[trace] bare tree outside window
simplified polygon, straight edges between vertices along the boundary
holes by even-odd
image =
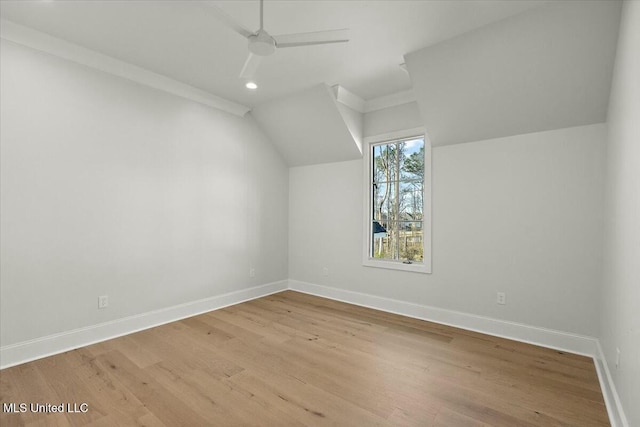
[[[372,145],[371,166],[372,215],[371,258],[402,261],[410,263],[423,261],[423,224],[424,162],[425,157],[424,144],[424,136]],[[380,224],[376,228],[375,223]]]

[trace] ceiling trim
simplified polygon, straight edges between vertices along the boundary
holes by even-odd
[[[236,115],[242,117],[249,111],[249,107],[230,101],[189,85],[134,65],[77,45],[24,26],[14,23],[5,19],[0,19],[0,38],[34,49],[86,66],[157,89]]]
[[[358,96],[347,90],[343,87],[339,85],[333,85],[332,88],[336,101],[358,112],[364,113],[366,107],[366,101]]]
[[[365,113],[375,111],[400,105],[416,101],[416,97],[412,89],[406,91],[400,92],[376,98],[366,101]]]
[[[363,99],[341,86],[337,84],[331,87],[336,101],[362,114],[388,108],[416,101],[416,97],[412,90],[405,91],[392,94],[368,100]]]

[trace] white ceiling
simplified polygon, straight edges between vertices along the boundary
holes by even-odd
[[[621,2],[608,0],[598,1],[573,1],[555,2],[412,53],[406,56],[407,66],[412,78],[413,89],[424,124],[428,131],[433,146],[446,145],[597,123],[606,122],[620,18]]]
[[[407,90],[412,86],[409,75],[399,67],[405,54],[541,5],[544,1],[470,1],[466,0],[392,1],[269,1],[265,1],[265,28],[272,34],[278,34],[350,28],[350,43],[283,49],[262,61],[256,79],[260,87],[256,92],[249,92],[238,76],[247,54],[246,40],[220,23],[211,11],[210,4],[214,3],[247,27],[253,29],[258,27],[259,2],[255,0],[237,1],[61,1],[4,1],[0,3],[1,17],[158,73],[235,102],[252,107],[323,83],[330,85],[338,84],[366,100]]]
[[[311,88],[286,97],[263,104],[253,109],[251,114],[281,153],[289,166],[298,166],[325,163],[356,159],[361,157],[361,153],[345,121],[340,112],[331,89],[323,84]]]

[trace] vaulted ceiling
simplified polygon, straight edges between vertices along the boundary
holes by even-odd
[[[137,66],[132,73],[143,77],[147,69],[155,82],[170,81],[171,92],[242,115],[248,110],[291,166],[355,159],[361,156],[362,137],[368,132],[381,131],[380,121],[389,116],[426,127],[434,146],[603,122],[606,117],[620,13],[620,2],[567,0],[543,1],[482,0],[366,1],[265,1],[265,26],[271,34],[292,33],[344,28],[350,28],[349,43],[281,49],[261,62],[255,78],[260,88],[250,92],[238,76],[247,55],[247,41],[217,20],[211,4],[219,7],[245,27],[255,29],[259,26],[259,1],[63,1],[5,1],[0,2],[3,35],[26,27],[73,44],[104,55],[99,58],[112,73],[125,63]],[[385,117],[384,107],[393,107]],[[109,57],[123,62],[109,62]]]
[[[0,4],[0,13],[3,18],[147,69],[249,107],[323,83],[330,85],[339,84],[365,100],[409,89],[411,85],[409,77],[400,66],[405,54],[540,5],[540,1],[337,1],[265,0],[265,26],[271,34],[306,32],[331,29],[350,28],[349,43],[284,49],[263,60],[255,78],[260,88],[254,92],[247,91],[242,80],[238,76],[247,55],[247,40],[226,27],[216,17],[210,5],[216,5],[248,29],[259,28],[259,1],[171,1],[101,0],[73,1],[55,0],[45,1],[3,0]]]
[[[614,1],[565,1],[552,3],[409,54],[406,58],[420,112],[434,146],[468,142],[520,134],[606,122],[622,3]]]

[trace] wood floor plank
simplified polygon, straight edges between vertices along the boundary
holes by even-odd
[[[136,421],[151,414],[141,401],[115,377],[109,372],[111,368],[108,369],[99,363],[94,357],[83,364],[79,365],[74,368],[72,373],[77,376],[80,381],[84,383],[91,397],[85,400],[92,402],[89,411],[96,412],[95,401],[100,405],[101,411],[105,416],[89,424],[99,424],[106,421],[100,421],[102,418],[116,420],[116,424],[132,424]]]
[[[480,422],[451,410],[451,409],[444,407],[442,409],[435,418],[433,422],[433,427],[447,427],[451,426],[466,427],[491,427],[490,425]]]
[[[24,403],[28,405],[32,403],[57,403],[58,399],[52,385],[48,383],[41,373],[36,364],[33,362],[0,371],[0,389],[2,393],[0,397],[2,403],[12,403],[17,404]],[[47,414],[48,416],[44,416],[39,413],[34,413],[29,411],[17,414],[7,413],[3,409],[0,415],[0,425],[4,426],[23,425],[33,425],[44,422],[49,422],[55,425],[66,426],[70,425],[64,414]]]
[[[195,370],[185,374],[171,362],[163,362],[147,369],[148,373],[152,375],[160,385],[169,390],[190,409],[199,414],[204,414],[208,423],[215,425],[231,425],[235,426],[244,425],[239,415],[233,412],[233,408],[228,406],[228,400],[225,396],[230,390],[222,385],[217,381],[208,381],[206,391],[197,386],[203,379],[210,378],[205,373]],[[194,374],[197,378],[194,382]]]
[[[53,390],[57,399],[51,403],[67,405],[70,404],[80,405],[87,402],[85,400],[77,401],[77,396],[85,396],[85,399],[94,401],[91,411],[65,414],[71,426],[80,426],[85,425],[102,416],[107,413],[107,408],[103,407],[103,403],[97,399],[92,399],[87,382],[77,375],[77,365],[74,369],[69,362],[68,364],[69,359],[64,354],[38,360],[33,363]]]
[[[0,413],[1,426],[59,425],[64,426],[196,426],[213,425],[236,426],[418,426],[422,427],[551,426],[597,427],[610,425],[592,358],[581,356],[290,291],[283,292],[0,371],[0,403],[89,403],[89,412],[76,414]]]
[[[268,405],[274,406],[296,419],[305,426],[333,426],[337,425],[358,427],[363,425],[388,427],[392,426],[385,419],[340,398],[308,384],[303,384],[299,382],[292,384],[295,380],[272,376],[261,371],[248,370],[230,379],[226,380],[244,388],[248,392],[255,393]]]
[[[137,368],[133,362],[117,351],[111,351],[96,358],[103,368],[108,368],[113,375],[145,405],[149,410],[166,424],[173,426],[184,426],[207,425],[207,420],[201,414],[187,406],[185,401],[158,382],[154,376],[143,370]]]

